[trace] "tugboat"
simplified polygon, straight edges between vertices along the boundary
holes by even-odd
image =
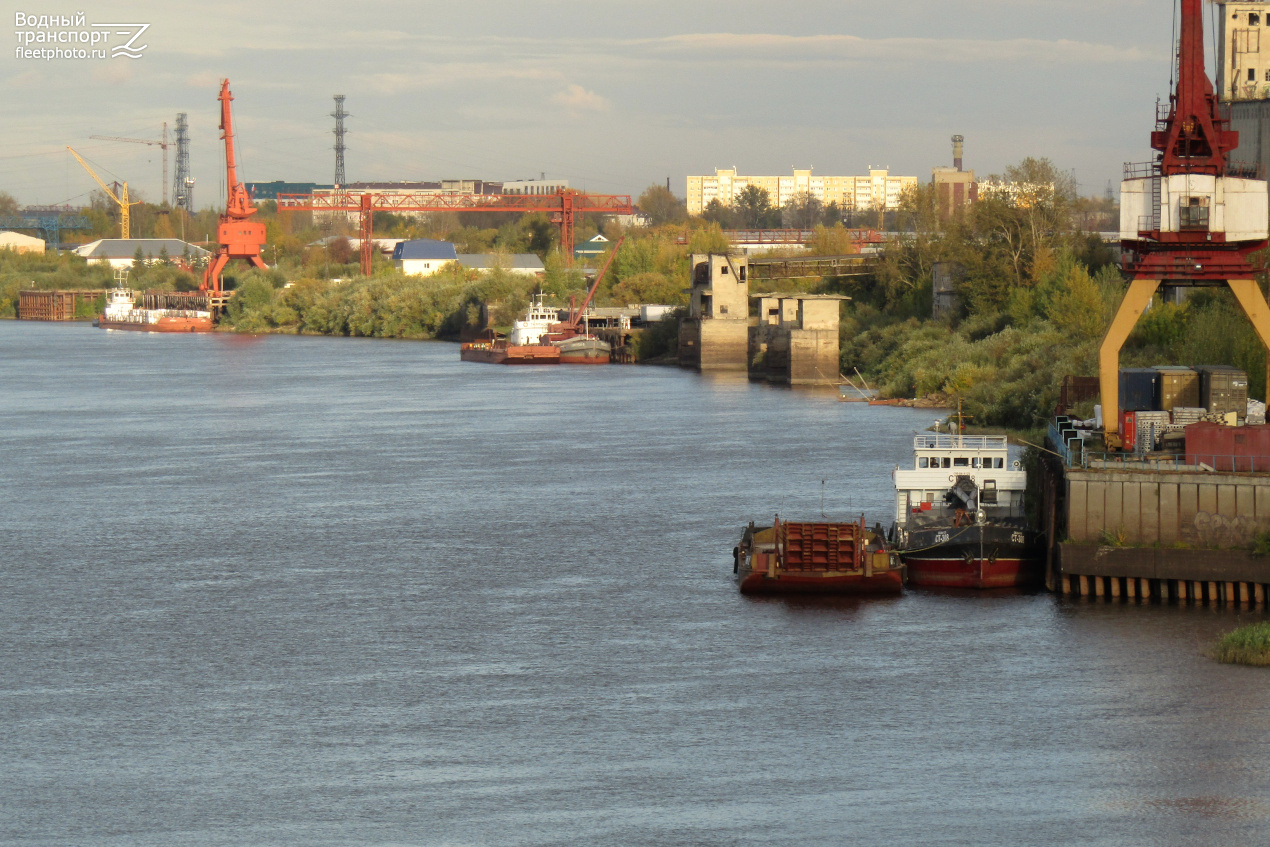
[[[761,528],[752,523],[744,530],[740,544],[733,550],[734,572],[742,594],[900,594],[903,587],[902,564],[887,546],[879,527],[874,531],[866,530],[863,515],[857,523],[810,523],[782,522],[777,515],[772,526]]]
[[[1024,509],[1026,474],[1018,460],[1010,461],[1006,436],[967,436],[960,434],[923,433],[915,436],[913,465],[908,469],[895,469],[896,521],[891,534],[907,570],[908,583],[913,586],[987,589],[1034,586],[1044,582],[1042,533],[1029,526]]]
[[[543,304],[543,296],[540,292],[533,299],[523,319],[514,321],[511,333],[507,338],[493,338],[464,343],[461,347],[461,361],[467,361],[500,364],[558,364],[561,360],[561,352],[559,348],[542,340],[549,328],[558,321],[558,310]]]

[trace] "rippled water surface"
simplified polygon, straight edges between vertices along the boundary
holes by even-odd
[[[1270,672],[1212,664],[1201,651],[1240,616],[1206,609],[1061,602],[1047,595],[912,594],[883,601],[746,600],[731,583],[731,550],[745,521],[827,514],[889,521],[890,473],[932,413],[837,403],[832,395],[779,390],[656,367],[516,368],[459,363],[455,345],[299,338],[163,337],[62,325],[0,324],[0,845],[735,845],[908,844],[1233,845],[1270,843]]]

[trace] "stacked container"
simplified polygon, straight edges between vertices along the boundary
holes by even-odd
[[[1209,410],[1210,414],[1223,415],[1230,412],[1235,412],[1240,423],[1247,419],[1248,381],[1246,372],[1229,366],[1200,366],[1196,368],[1200,377],[1200,404]]]
[[[1171,410],[1177,407],[1200,407],[1200,375],[1192,368],[1180,366],[1158,366],[1154,369],[1160,376],[1157,384],[1154,408],[1158,410]]]
[[[1160,380],[1159,370],[1153,368],[1122,368],[1119,372],[1120,411],[1136,412],[1145,410],[1149,411],[1159,408],[1156,404]]]

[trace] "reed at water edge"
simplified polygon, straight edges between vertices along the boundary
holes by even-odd
[[[1270,622],[1262,622],[1240,628],[1228,633],[1216,642],[1212,652],[1213,657],[1219,662],[1257,666],[1270,667]]]

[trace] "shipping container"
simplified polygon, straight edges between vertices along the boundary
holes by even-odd
[[[1186,463],[1193,465],[1204,464],[1218,471],[1234,471],[1270,473],[1270,425],[1231,427],[1209,422],[1201,422],[1186,427]]]
[[[1177,407],[1196,407],[1200,405],[1199,374],[1189,367],[1175,366],[1157,366],[1155,369],[1159,375],[1155,408],[1161,410],[1171,410]]]
[[[1136,412],[1130,411],[1122,411],[1119,433],[1122,441],[1122,448],[1126,451],[1134,451],[1136,447],[1137,428],[1136,417]]]
[[[1157,409],[1156,399],[1160,377],[1159,372],[1153,368],[1122,368],[1119,372],[1120,407],[1122,411],[1148,411]]]
[[[1248,393],[1248,379],[1244,371],[1225,365],[1197,366],[1200,377],[1200,405],[1208,409],[1209,413],[1216,414],[1236,413],[1238,421],[1246,420]]]

